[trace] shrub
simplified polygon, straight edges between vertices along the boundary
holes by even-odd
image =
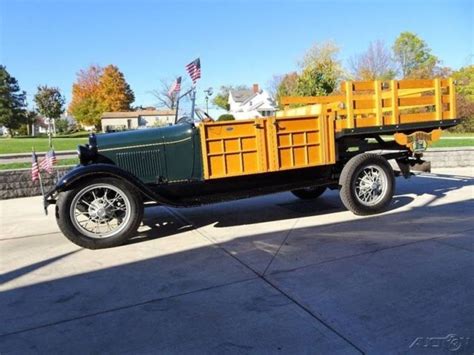
[[[217,121],[231,121],[235,120],[235,117],[231,114],[222,114],[218,119]]]

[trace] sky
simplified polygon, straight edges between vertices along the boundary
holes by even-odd
[[[204,106],[204,90],[212,86],[215,92],[220,86],[258,83],[264,88],[268,86],[273,76],[297,70],[299,60],[314,43],[331,40],[340,45],[340,60],[347,67],[351,57],[365,51],[371,41],[382,40],[390,47],[401,31],[412,31],[423,38],[445,65],[456,69],[473,63],[474,48],[473,11],[474,0],[346,1],[235,0],[231,1],[203,0],[153,1],[149,0],[69,0],[0,0],[0,61],[19,82],[21,88],[27,91],[29,104],[33,104],[32,99],[38,85],[58,86],[69,101],[71,97],[71,88],[78,71],[92,64],[117,65],[135,93],[135,105],[155,105],[156,101],[149,91],[159,88],[161,78],[171,79],[179,75],[186,76],[185,65],[197,57],[201,57],[202,77],[198,84],[198,105]]]

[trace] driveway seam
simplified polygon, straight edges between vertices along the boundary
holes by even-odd
[[[257,277],[253,277],[244,279],[222,284],[207,287],[164,297],[160,297],[145,301],[133,304],[126,305],[109,309],[88,314],[81,316],[71,318],[49,323],[16,331],[8,333],[0,334],[0,338],[2,338],[22,333],[36,330],[53,326],[70,322],[100,315],[137,307],[155,302],[161,301],[178,297],[189,295],[195,293],[202,292],[232,285],[246,282],[259,279]]]

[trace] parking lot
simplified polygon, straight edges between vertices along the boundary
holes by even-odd
[[[383,214],[359,218],[344,209],[336,191],[329,191],[316,201],[300,201],[288,192],[190,209],[151,207],[146,210],[144,223],[136,237],[127,245],[113,249],[93,251],[80,248],[70,242],[59,232],[52,213],[44,217],[39,197],[0,201],[1,225],[0,354],[55,353],[275,353],[453,353],[474,353],[474,168],[454,168],[437,170],[408,180],[397,179],[396,195],[390,210]]]

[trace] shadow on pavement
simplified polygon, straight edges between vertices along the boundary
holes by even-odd
[[[273,312],[278,307],[262,301],[268,294],[245,299],[245,288],[226,295],[215,304],[214,315],[209,308],[205,297],[194,301],[179,298],[197,291],[214,292],[213,288],[259,278],[260,274],[251,272],[244,264],[249,260],[270,260],[282,241],[275,233],[261,233],[243,237],[241,244],[235,245],[232,240],[218,244],[233,255],[234,260],[213,245],[191,249],[22,287],[5,290],[0,295],[0,311],[3,319],[0,331],[0,340],[6,352],[19,344],[23,346],[35,345],[30,351],[69,349],[124,351],[120,346],[122,337],[128,337],[128,346],[145,351],[185,349],[185,345],[200,344],[207,349],[239,334],[246,342],[245,346],[256,346],[267,337],[280,334],[274,327],[285,329],[284,318],[276,314],[256,329],[253,325],[253,316],[244,317],[239,314],[265,314]],[[397,246],[443,237],[457,238],[456,234],[472,228],[472,200],[434,206],[431,205],[354,220],[286,230],[291,236],[269,271],[268,276],[277,275],[282,272],[377,252]],[[375,318],[360,319],[357,326],[372,330],[374,336],[359,341],[362,348],[380,343],[384,337],[406,343],[397,332],[408,323],[413,331],[412,337],[428,334],[426,328],[417,327],[410,313],[411,307],[428,302],[431,310],[443,309],[445,300],[434,297],[417,301],[411,298],[417,291],[410,280],[414,275],[421,280],[417,288],[433,287],[422,282],[438,277],[425,263],[437,263],[437,249],[433,247],[433,254],[420,264],[417,259],[403,261],[404,274],[396,273],[397,263],[376,266],[388,270],[374,287],[392,282],[391,277],[397,277],[396,302],[404,302],[404,313],[396,315],[400,320],[394,326],[386,314],[377,318],[377,312],[384,312],[385,299],[377,299],[377,294],[387,297],[380,289],[371,289],[370,283],[364,291],[377,301],[372,310]],[[269,199],[256,199],[251,208],[240,213],[239,223],[287,218],[285,209],[271,204]],[[449,293],[451,301],[460,305],[472,302],[470,290],[474,289],[472,273],[472,259],[463,258],[448,260],[454,272],[461,272],[465,289]],[[138,238],[139,242],[170,236],[192,228],[171,221],[156,221],[149,214],[145,220],[152,227]],[[453,307],[450,319],[440,318],[439,312],[431,312],[423,315],[425,327],[427,321],[445,329],[463,324],[468,327],[472,315]],[[473,179],[450,180],[433,178],[429,188],[419,181],[421,188],[411,192],[433,194],[439,198],[448,191],[472,184]],[[7,284],[16,278],[59,259],[65,259],[78,251],[74,251],[7,273],[1,280]],[[315,309],[314,312],[331,324],[339,326],[335,309]],[[440,291],[461,287],[455,273],[438,285]],[[216,220],[204,208],[198,216],[200,226]],[[271,211],[262,219],[254,219],[254,206]],[[177,338],[162,326],[171,322],[183,335]],[[233,225],[234,215],[220,216],[217,221],[223,225]],[[326,289],[318,289],[322,296],[345,300],[336,294],[328,294],[332,286],[328,285]],[[312,208],[311,213],[325,213],[317,201],[306,205]],[[353,303],[343,303],[346,312],[357,312]],[[122,250],[133,246],[124,246],[107,251],[119,255]],[[344,284],[345,279],[336,275],[331,284]],[[405,206],[412,199],[400,196],[400,206]],[[353,268],[367,268],[371,258]],[[238,308],[231,314],[224,312],[231,304]],[[329,204],[336,206],[335,195],[329,195]],[[133,308],[140,314],[133,318],[128,312]],[[324,275],[311,275],[316,279],[327,278],[327,269]],[[286,293],[299,292],[293,289],[289,282]],[[237,327],[232,321],[233,317],[241,317]],[[85,347],[81,347],[81,338],[88,339]],[[279,298],[275,304],[288,305]],[[100,255],[99,252],[89,252],[89,256]],[[199,307],[204,307],[207,311],[200,314]],[[382,277],[374,271],[372,278]],[[131,328],[132,338],[125,330]],[[170,336],[178,343],[169,342]],[[271,244],[272,248],[258,246]]]

